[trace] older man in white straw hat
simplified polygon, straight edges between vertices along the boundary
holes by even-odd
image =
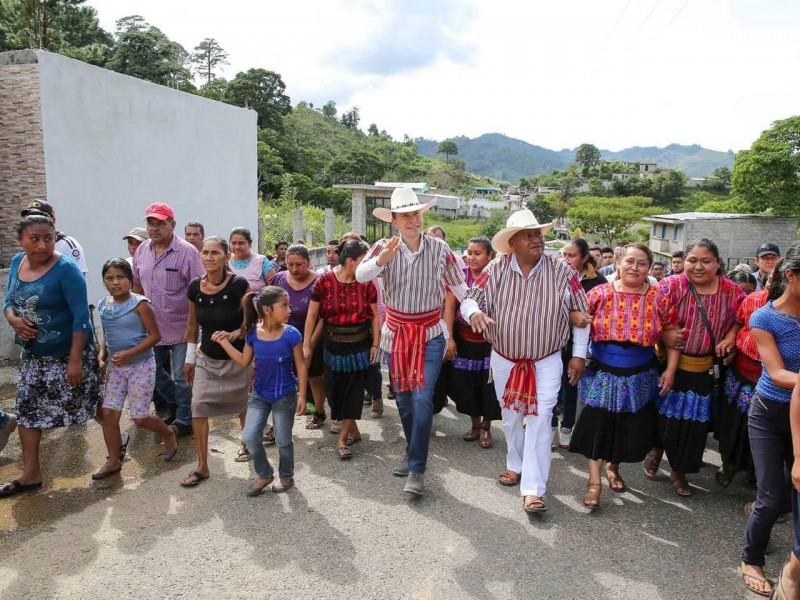
[[[502,423],[507,442],[507,468],[498,479],[501,484],[511,486],[521,483],[524,511],[532,513],[547,510],[542,498],[546,491],[551,459],[551,418],[560,387],[563,367],[560,352],[569,339],[571,315],[577,321],[587,309],[587,301],[576,272],[557,257],[544,254],[544,233],[552,227],[552,223],[540,224],[530,210],[521,210],[511,215],[505,228],[494,236],[492,244],[496,251],[505,253],[489,263],[461,305],[462,314],[476,332],[482,332],[493,348],[490,362],[497,396],[502,406]],[[588,327],[574,327],[573,359],[567,364],[570,383],[574,385],[583,375],[588,344]]]
[[[390,356],[390,374],[406,439],[406,456],[393,472],[396,476],[407,476],[404,492],[417,496],[422,496],[433,417],[433,394],[445,351],[447,329],[441,317],[446,282],[459,300],[463,299],[467,289],[462,271],[458,268],[454,255],[443,240],[423,233],[423,213],[436,202],[421,203],[412,189],[398,187],[392,194],[390,208],[377,208],[372,212],[377,218],[392,223],[400,235],[377,241],[356,271],[357,281],[364,283],[381,275],[383,300],[386,307],[386,320],[382,329],[380,348]]]

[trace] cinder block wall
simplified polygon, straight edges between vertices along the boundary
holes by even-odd
[[[0,267],[7,267],[12,257],[19,249],[15,231],[21,209],[34,197],[46,198],[45,160],[40,93],[39,66],[35,61],[35,53],[22,51],[4,54],[0,61]],[[15,64],[16,60],[28,60],[27,64]]]

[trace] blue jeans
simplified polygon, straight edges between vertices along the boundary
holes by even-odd
[[[242,438],[251,456],[254,469],[259,478],[267,479],[273,476],[274,471],[268,460],[262,437],[268,417],[272,412],[275,438],[279,459],[279,477],[284,478],[291,478],[294,474],[294,458],[292,432],[297,405],[298,397],[296,392],[292,392],[272,402],[267,401],[256,392],[252,392],[248,400],[246,419]]]
[[[747,523],[742,560],[748,565],[765,566],[765,553],[772,529],[778,517],[792,510],[792,486],[790,473],[793,462],[793,452],[789,416],[789,403],[774,402],[756,393],[751,402],[749,412],[748,429],[757,482],[757,495],[754,509]]]
[[[432,428],[433,410],[433,396],[442,364],[445,347],[445,337],[441,335],[426,342],[424,368],[425,388],[415,391],[397,392],[397,405],[406,439],[406,451],[408,458],[409,472],[421,474],[425,472]]]
[[[187,343],[156,346],[154,352],[156,363],[156,378],[155,389],[161,397],[165,399],[170,408],[175,410],[175,422],[184,425],[190,425],[192,417],[191,409],[192,395],[192,389],[185,381],[183,369],[186,356]],[[171,375],[168,369],[171,364]]]

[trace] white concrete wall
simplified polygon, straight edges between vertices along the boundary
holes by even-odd
[[[205,224],[206,235],[227,235],[234,226],[245,226],[257,235],[256,113],[123,75],[51,53],[37,52],[39,60],[48,199],[56,208],[58,228],[77,238],[84,248],[89,268],[89,298],[94,304],[105,291],[100,278],[101,265],[109,258],[127,255],[126,243],[120,238],[134,226],[142,226],[145,206],[153,202],[164,202],[173,206],[180,235],[186,222],[199,221]]]

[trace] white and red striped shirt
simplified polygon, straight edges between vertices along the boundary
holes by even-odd
[[[461,306],[462,315],[468,322],[470,316],[479,310],[495,321],[484,333],[485,338],[500,355],[513,360],[528,359],[536,361],[562,349],[568,341],[570,331],[569,312],[574,311],[587,312],[587,300],[576,271],[556,257],[544,254],[526,278],[522,272],[513,254],[499,256],[492,260],[471,288]],[[585,359],[589,328],[573,328],[574,337],[573,356]]]
[[[384,238],[376,242],[356,270],[356,280],[364,283],[380,275],[383,304],[390,309],[404,313],[425,313],[443,308],[446,282],[458,299],[462,299],[466,291],[466,286],[462,271],[458,267],[453,253],[445,242],[433,236],[423,235],[419,251],[413,254],[401,239],[400,245],[401,250],[391,262],[382,267],[376,264],[377,258],[389,240]],[[390,353],[394,335],[385,323],[382,328],[381,350]],[[445,323],[440,319],[437,324],[426,329],[426,342],[447,332]]]

